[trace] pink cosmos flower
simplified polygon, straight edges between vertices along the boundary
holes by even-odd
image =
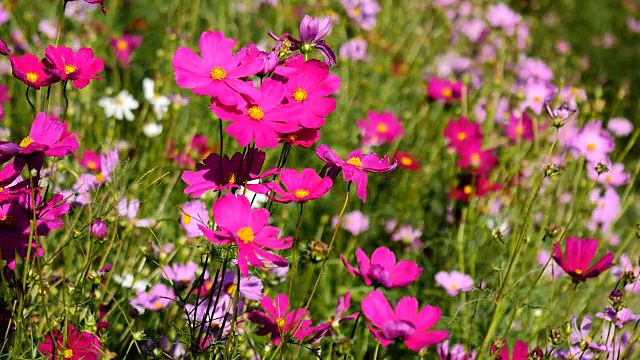
[[[206,205],[202,202],[198,200],[194,200],[184,204],[181,211],[180,223],[187,233],[187,237],[192,238],[204,235],[198,226],[207,226],[209,219],[209,214]]]
[[[265,250],[268,249],[282,250],[292,246],[292,237],[278,238],[280,230],[272,226],[268,226],[269,212],[265,209],[252,209],[250,202],[246,197],[242,196],[237,197],[232,194],[228,194],[217,200],[213,207],[213,215],[218,231],[211,230],[204,226],[199,226],[207,239],[216,244],[224,244],[235,243],[238,248],[238,266],[243,276],[248,277],[248,264],[259,267],[264,267],[263,259],[281,263],[286,263],[285,259]]]
[[[498,157],[494,153],[492,149],[484,150],[481,149],[481,141],[475,140],[470,142],[458,151],[459,157],[457,164],[459,167],[467,170],[480,176],[486,176],[498,161]]]
[[[38,348],[43,355],[52,360],[62,358],[76,360],[93,360],[100,359],[104,357],[101,351],[101,345],[97,336],[88,332],[80,332],[73,324],[68,324],[66,334],[56,329],[46,333],[44,342],[38,345]]]
[[[539,265],[546,266],[545,271],[544,269],[544,274],[550,277],[555,280],[560,276],[566,273],[559,265],[552,261],[548,261],[551,259],[551,254],[544,250],[540,250],[537,257],[537,262]]]
[[[131,306],[136,307],[140,307],[144,309],[155,311],[159,311],[166,308],[175,301],[175,294],[173,289],[163,284],[155,284],[149,292],[141,291],[137,293],[137,297],[130,301]]]
[[[482,134],[480,124],[470,122],[465,116],[460,116],[457,121],[452,119],[448,121],[447,126],[443,133],[445,138],[449,140],[447,145],[459,151],[461,149],[468,146],[469,143],[473,141],[482,139]]]
[[[523,112],[520,117],[514,116],[516,115],[511,112],[508,123],[504,127],[506,137],[516,142],[518,139],[527,140],[533,140],[534,136],[534,126],[533,122],[531,118],[527,112]]]
[[[339,297],[337,302],[336,309],[334,315],[330,316],[327,321],[313,328],[313,332],[315,333],[314,338],[311,342],[313,343],[321,339],[326,336],[330,336],[336,333],[335,328],[338,328],[341,322],[354,319],[358,317],[359,313],[357,312],[350,315],[344,316],[348,310],[350,306],[350,292],[347,292],[345,296]]]
[[[602,195],[599,189],[595,189],[590,193],[589,200],[596,205],[595,206],[588,226],[593,230],[598,226],[604,229],[608,229],[616,218],[617,218],[621,210],[621,200],[615,189],[608,187]]]
[[[188,285],[194,282],[198,273],[198,265],[194,262],[189,262],[185,264],[174,263],[171,266],[167,265],[162,268],[162,277],[175,283],[183,285]]]
[[[506,34],[510,36],[513,35],[516,27],[521,21],[522,19],[521,15],[517,14],[504,3],[499,3],[489,7],[487,11],[487,19],[490,25],[494,27],[501,28],[504,30]]]
[[[564,254],[559,243],[556,242],[553,246],[553,258],[572,279],[577,282],[584,282],[590,278],[596,277],[613,266],[613,262],[614,256],[612,252],[608,252],[591,267],[588,266],[593,262],[598,246],[598,240],[589,238],[581,239],[574,237],[569,237],[566,242]]]
[[[435,279],[437,283],[441,286],[446,289],[448,296],[455,296],[461,292],[467,292],[471,290],[473,286],[474,282],[472,277],[466,274],[461,273],[457,271],[448,272],[440,271],[435,275]]]
[[[241,277],[238,286],[238,280],[237,271],[233,270],[226,272],[222,277],[221,281],[222,287],[222,291],[231,297],[237,289],[240,294],[243,297],[250,300],[260,300],[263,296],[263,289],[264,287],[260,278],[253,276],[245,277]],[[213,291],[217,291],[217,286]]]
[[[477,350],[471,350],[468,354],[466,351],[464,345],[460,344],[455,344],[449,348],[449,340],[444,340],[444,341],[436,345],[436,353],[438,354],[439,360],[475,360],[477,355]]]
[[[308,149],[320,139],[320,131],[317,129],[305,128],[301,128],[295,132],[287,133],[279,133],[280,142],[294,146],[299,146]]]
[[[586,124],[580,131],[572,143],[573,148],[581,155],[591,162],[597,162],[608,157],[609,153],[614,150],[615,146],[613,139],[609,133],[602,129],[600,120]]]
[[[427,95],[434,100],[448,104],[454,101],[460,101],[463,91],[465,91],[464,85],[460,82],[452,83],[445,79],[435,78],[437,77],[432,77],[428,80],[427,91]]]
[[[325,124],[325,117],[335,110],[336,106],[336,98],[327,97],[339,91],[341,81],[339,77],[329,73],[329,66],[322,62],[313,59],[305,61],[303,56],[299,55],[286,60],[286,66],[297,70],[296,75],[289,76],[286,86],[286,98],[289,103],[300,105],[298,117],[301,126],[307,128],[319,128]]]
[[[420,161],[408,152],[397,150],[394,156],[394,160],[398,163],[398,167],[405,170],[412,171],[417,171],[421,166]]]
[[[17,56],[13,55],[9,57],[11,63],[13,76],[24,83],[28,86],[37,89],[48,86],[60,80],[56,77],[45,73],[43,65],[34,54],[24,54],[23,56]]]
[[[54,47],[56,46],[48,46],[45,51],[45,58],[43,62],[45,72],[63,81],[71,80],[76,88],[80,89],[86,87],[91,80],[99,79],[103,77],[95,75],[104,69],[104,61],[94,57],[92,49],[88,48],[82,48],[75,53],[71,48],[64,46]]]
[[[368,230],[370,221],[369,217],[364,214],[359,210],[355,210],[344,215],[344,218],[341,227],[349,232],[353,235],[356,236]],[[337,215],[332,218],[332,226],[335,228],[337,225],[339,218]]]
[[[256,147],[260,149],[271,147],[277,147],[279,143],[278,133],[296,132],[299,128],[298,123],[291,120],[296,118],[300,112],[300,105],[296,103],[282,104],[285,94],[285,85],[270,78],[266,78],[251,102],[238,108],[230,107],[218,101],[214,100],[211,106],[212,111],[219,117],[232,122],[225,130],[230,135],[236,139],[241,146],[248,146],[253,140]]]
[[[100,4],[102,13],[105,15],[106,15],[106,10],[104,4],[104,0],[84,0],[84,2],[91,4]],[[74,1],[76,0],[64,0],[65,3]]]
[[[398,241],[403,243],[410,248],[419,248],[423,247],[423,243],[420,239],[423,233],[420,229],[414,229],[409,225],[405,224],[402,225],[392,234],[391,239],[393,241]]]
[[[510,357],[508,344],[505,339],[505,345],[496,356],[497,349],[494,344],[491,346],[490,355],[493,358],[504,360],[527,360],[529,356],[529,345],[525,342],[521,340],[517,340],[514,345],[512,353]]]
[[[417,298],[404,296],[396,305],[394,310],[380,290],[374,290],[362,300],[362,310],[366,318],[371,322],[368,326],[374,337],[385,347],[389,345],[395,340],[402,340],[409,349],[417,352],[424,348],[438,343],[449,337],[449,331],[431,329],[437,323],[441,316],[441,309],[427,304],[419,311]]]
[[[57,157],[63,157],[72,153],[77,149],[79,145],[73,134],[67,131],[65,124],[54,116],[42,112],[37,114],[33,122],[28,136],[23,139],[19,145],[22,149],[21,154],[32,154],[37,152],[41,152],[48,156]]]
[[[226,38],[223,32],[216,32],[206,31],[201,34],[200,41],[200,50],[202,57],[198,56],[193,50],[181,46],[177,49],[172,61],[175,74],[176,82],[182,88],[191,89],[195,94],[217,97],[222,104],[232,106],[247,104],[240,94],[244,94],[252,98],[260,97],[259,92],[253,86],[253,82],[246,82],[240,79],[256,74],[263,69],[263,62],[259,58],[257,49],[244,48],[234,55],[232,51],[236,44],[235,40],[231,38]],[[281,94],[272,94],[276,96]]]
[[[95,172],[101,172],[101,166],[100,155],[92,151],[88,150],[83,153],[82,157],[78,159],[79,164],[83,167],[90,171]]]
[[[543,83],[535,81],[528,81],[524,87],[525,98],[522,104],[522,109],[529,108],[534,114],[539,115],[541,114],[549,97],[553,94],[553,89],[550,85]]]
[[[274,345],[279,345],[283,339],[287,340],[288,337],[292,337],[302,341],[313,332],[309,318],[309,312],[305,309],[290,309],[289,300],[286,294],[277,294],[273,300],[265,295],[260,302],[261,306],[264,311],[254,310],[249,314],[249,320],[257,324],[262,326],[256,333],[260,336],[270,334]]]
[[[379,145],[385,143],[391,143],[400,137],[404,135],[404,130],[401,121],[390,112],[379,113],[371,111],[367,115],[367,119],[363,120],[358,120],[357,124],[363,137],[363,143],[367,145]]]
[[[263,151],[253,149],[247,152],[244,158],[242,153],[235,153],[230,159],[226,154],[220,160],[220,155],[216,153],[212,153],[204,159],[203,163],[196,165],[197,171],[185,171],[182,175],[182,180],[189,185],[183,192],[197,198],[210,189],[220,191],[237,189],[247,182],[253,180],[264,178],[275,174],[279,170],[275,169],[260,174],[266,155]]]
[[[349,154],[345,162],[332,150],[327,146],[323,144],[316,149],[317,156],[326,163],[325,169],[329,171],[328,176],[335,177],[342,169],[344,181],[355,182],[356,186],[356,195],[365,203],[367,196],[366,189],[369,172],[376,173],[382,173],[394,170],[398,166],[396,161],[391,162],[388,156],[381,158],[374,153],[369,153],[365,154],[360,150],[355,150]]]
[[[262,186],[273,191],[280,197],[270,196],[271,200],[281,203],[297,202],[302,203],[311,200],[319,199],[331,190],[333,182],[329,177],[321,178],[314,169],[306,168],[299,172],[293,169],[284,169],[280,171],[280,180],[284,186],[285,190],[275,182],[271,182]],[[253,185],[247,185],[248,189],[258,192]]]
[[[415,281],[423,270],[415,262],[408,260],[402,260],[396,263],[396,258],[394,253],[386,247],[379,247],[374,251],[369,259],[361,248],[356,249],[356,257],[358,269],[351,266],[344,255],[341,255],[342,262],[350,273],[355,276],[359,276],[363,279],[365,286],[370,286],[374,284],[384,287],[388,289],[396,287],[404,287],[409,285]]]
[[[599,164],[589,163],[587,166],[587,173],[589,178],[597,182],[606,186],[611,186],[616,187],[621,186],[627,183],[630,178],[630,174],[624,171],[624,164],[620,163],[611,164],[610,160],[601,162],[607,165],[608,171],[602,174],[597,174],[596,167]]]
[[[607,125],[607,129],[615,135],[619,137],[623,137],[629,135],[633,130],[633,125],[628,119],[619,117],[617,118],[613,118],[608,121]]]
[[[121,64],[124,68],[128,68],[130,64],[131,58],[132,53],[140,46],[143,39],[141,35],[131,35],[125,32],[121,38],[110,37],[109,41],[115,52],[117,62]]]

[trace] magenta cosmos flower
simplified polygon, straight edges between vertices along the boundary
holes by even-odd
[[[361,150],[355,150],[349,154],[346,161],[342,160],[337,154],[326,145],[322,144],[316,150],[317,156],[326,163],[325,170],[329,171],[329,176],[334,177],[342,170],[344,180],[356,183],[356,195],[365,203],[367,196],[366,189],[369,172],[376,173],[382,173],[394,170],[398,166],[396,161],[391,162],[388,156],[381,158],[374,153],[363,154]]]
[[[195,94],[217,97],[221,103],[230,106],[247,104],[240,94],[247,95],[251,98],[258,97],[259,93],[253,86],[253,82],[246,82],[239,79],[253,75],[262,70],[264,64],[258,57],[259,51],[251,51],[246,48],[239,51],[234,55],[232,51],[236,44],[235,40],[231,38],[226,38],[223,32],[216,32],[206,31],[201,34],[200,41],[200,50],[202,57],[198,56],[193,50],[181,46],[177,49],[172,61],[175,74],[176,82],[182,88],[191,89]]]
[[[71,48],[64,46],[54,47],[56,46],[48,46],[45,51],[45,58],[43,62],[45,72],[62,80],[71,80],[76,88],[80,89],[86,87],[91,80],[99,79],[103,77],[95,75],[104,69],[104,61],[93,56],[93,51],[89,48],[82,48],[75,53]]]
[[[325,124],[325,117],[335,110],[336,106],[336,99],[328,97],[338,91],[341,83],[340,78],[333,74],[329,74],[329,66],[317,60],[313,60],[305,61],[303,56],[298,55],[286,61],[286,65],[297,70],[296,74],[289,77],[286,86],[286,98],[289,103],[301,105],[299,116],[300,125],[305,128],[319,128]]]
[[[263,259],[286,264],[286,259],[264,250],[269,249],[281,250],[291,247],[292,243],[291,237],[283,238],[278,238],[280,232],[278,228],[267,225],[269,213],[266,209],[252,209],[250,202],[245,196],[236,197],[232,194],[228,194],[217,200],[213,207],[213,216],[219,231],[210,230],[204,226],[199,226],[206,238],[216,244],[225,244],[236,243],[238,250],[238,265],[243,276],[248,277],[248,264],[259,267],[264,267]]]
[[[17,56],[13,55],[9,57],[11,63],[13,76],[24,83],[28,86],[37,89],[48,86],[59,81],[58,77],[46,74],[43,65],[34,54],[25,54],[21,56]]]
[[[525,342],[521,340],[517,340],[513,346],[513,350],[510,357],[508,344],[505,339],[505,345],[496,356],[497,349],[495,345],[491,345],[490,354],[491,358],[503,360],[527,360],[529,357],[529,345]]]
[[[132,35],[125,33],[122,38],[111,37],[109,41],[115,52],[117,62],[121,64],[124,68],[128,68],[130,64],[132,52],[137,49],[141,45],[142,39],[142,35]]]
[[[492,149],[482,150],[481,140],[469,141],[466,146],[459,149],[458,152],[459,157],[457,164],[459,167],[480,176],[484,176],[488,174],[490,170],[494,167],[498,160]]]
[[[447,126],[443,132],[444,136],[448,141],[448,146],[449,146],[457,150],[464,148],[471,142],[477,140],[482,139],[482,134],[480,124],[470,122],[465,116],[460,116],[457,121],[452,119],[448,121]]]
[[[341,255],[342,262],[350,273],[355,276],[360,276],[363,280],[366,286],[376,285],[377,286],[382,286],[388,289],[396,287],[402,287],[407,286],[414,282],[423,270],[415,262],[408,260],[402,260],[396,263],[396,258],[394,253],[386,247],[378,247],[372,254],[370,260],[361,248],[356,249],[356,258],[358,269],[356,269],[347,261],[345,256]]]
[[[506,137],[514,141],[520,140],[533,140],[534,136],[534,126],[533,122],[531,118],[527,113],[528,112],[523,112],[520,117],[515,116],[515,114],[510,114],[509,121],[505,124],[504,129]]]
[[[332,181],[329,177],[321,178],[314,169],[307,168],[299,172],[293,169],[283,169],[280,173],[280,180],[284,186],[284,189],[274,181],[263,186],[274,191],[278,197],[273,196],[269,197],[274,201],[281,203],[300,202],[300,203],[320,198],[330,191],[332,185]],[[251,185],[246,186],[251,190],[256,191]]]
[[[429,79],[427,87],[427,95],[434,100],[448,104],[454,101],[460,101],[464,87],[461,82],[452,83],[445,79],[435,78],[437,77],[433,77]]]
[[[401,121],[390,112],[385,112],[381,113],[370,111],[367,115],[367,119],[363,120],[358,120],[357,124],[363,137],[363,143],[367,145],[378,145],[386,143],[391,143],[405,134]]]
[[[283,294],[278,294],[273,300],[265,295],[260,302],[261,306],[264,311],[254,310],[249,314],[249,320],[262,326],[257,332],[259,336],[270,334],[273,345],[279,345],[284,338],[285,342],[289,336],[301,341],[312,332],[311,326],[312,322],[308,319],[310,315],[306,309],[289,309],[290,305],[287,295]]]
[[[231,121],[230,125],[226,127],[226,132],[237,140],[241,146],[248,146],[253,140],[256,147],[260,149],[275,147],[279,145],[279,133],[296,132],[299,128],[297,121],[293,120],[297,118],[300,112],[300,105],[296,103],[282,104],[285,94],[285,85],[268,77],[263,83],[253,101],[237,108],[229,106],[214,100],[211,106],[212,111],[220,118]]]
[[[216,153],[212,153],[204,159],[203,163],[196,165],[197,171],[185,171],[182,175],[182,180],[189,185],[183,192],[197,198],[210,189],[219,191],[237,189],[247,182],[273,175],[279,170],[273,169],[260,174],[266,155],[263,151],[253,149],[247,152],[246,157],[241,153],[235,153],[230,159],[226,154],[220,160],[220,155]]]
[[[43,343],[39,344],[38,348],[42,354],[50,359],[57,359],[62,358],[76,360],[94,360],[103,358],[101,351],[101,345],[97,336],[88,332],[81,332],[74,326],[68,323],[67,328],[66,335],[57,329],[53,329],[51,332],[47,332]]]
[[[368,326],[375,338],[385,347],[389,345],[395,340],[402,340],[409,349],[417,352],[424,348],[438,343],[448,338],[450,332],[443,330],[431,330],[441,317],[441,310],[437,307],[426,305],[419,311],[417,298],[411,297],[403,297],[396,305],[394,310],[380,290],[374,290],[362,300],[362,310],[366,318],[371,322]]]
[[[608,252],[591,267],[588,266],[593,262],[598,246],[598,240],[589,238],[581,239],[574,237],[569,237],[566,242],[564,255],[559,243],[553,244],[553,258],[574,281],[583,282],[590,278],[596,277],[613,266],[613,262],[614,256],[612,252]]]
[[[334,329],[338,328],[340,323],[344,321],[351,320],[357,318],[360,313],[358,312],[345,316],[345,314],[348,310],[350,306],[350,292],[347,292],[345,296],[339,297],[337,302],[336,309],[334,315],[330,316],[328,320],[313,328],[314,338],[311,342],[313,343],[317,341],[326,336],[330,336],[336,333]]]
[[[32,154],[38,152],[44,153],[45,155],[55,157],[62,157],[70,154],[77,150],[79,145],[73,134],[67,131],[64,123],[54,116],[42,112],[37,114],[33,122],[28,136],[23,139],[19,145],[22,149],[21,154]]]

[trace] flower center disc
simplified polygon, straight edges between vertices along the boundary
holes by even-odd
[[[34,83],[38,81],[39,77],[37,73],[33,72],[27,72],[26,75],[26,79],[30,82]]]
[[[68,64],[64,66],[64,71],[66,75],[68,75],[76,71],[77,69],[77,67],[73,65],[69,64]]]
[[[359,157],[353,157],[355,158],[348,159],[347,162],[349,164],[357,167],[361,167],[362,165],[362,163]]]
[[[244,227],[239,230],[238,229],[237,235],[240,240],[245,243],[249,243],[254,241],[254,233],[251,227]]]
[[[381,123],[377,125],[376,130],[380,133],[386,133],[388,130],[388,126],[386,125],[387,124]]]
[[[293,92],[293,97],[296,102],[302,102],[306,100],[308,95],[306,91],[300,87]]]
[[[310,193],[308,190],[304,189],[298,189],[293,192],[294,196],[299,199],[302,199],[308,196]]]
[[[248,111],[248,116],[253,120],[257,120],[255,121],[262,120],[264,117],[264,113],[262,109],[256,106],[251,106]]]
[[[19,146],[23,148],[25,148],[27,147],[35,141],[29,136],[27,136],[20,142]]]
[[[214,67],[210,72],[210,77],[214,80],[224,80],[226,77],[226,72],[223,68],[219,67]]]

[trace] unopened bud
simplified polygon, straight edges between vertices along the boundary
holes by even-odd
[[[93,222],[90,227],[90,231],[91,235],[100,240],[106,238],[108,234],[108,229],[106,225],[102,220],[102,219],[99,218]]]
[[[557,225],[552,223],[552,224],[547,225],[547,226],[545,229],[545,237],[553,238],[557,236],[558,235],[560,231],[560,227]]]
[[[606,173],[610,170],[609,169],[606,163],[600,162],[595,166],[595,170],[599,176],[600,175]]]
[[[308,246],[309,256],[312,262],[317,263],[323,261],[326,257],[328,253],[328,248],[327,244],[321,241],[312,241]]]

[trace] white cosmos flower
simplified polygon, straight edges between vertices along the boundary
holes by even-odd
[[[115,97],[103,97],[98,101],[98,105],[104,108],[105,116],[109,118],[114,117],[118,120],[122,120],[123,118],[129,121],[133,121],[135,117],[131,110],[137,109],[139,106],[139,102],[132,97],[127,90],[123,90]]]
[[[145,291],[150,282],[143,280],[139,280],[135,279],[133,275],[129,273],[123,273],[122,276],[114,273],[113,277],[114,281],[121,285],[121,286],[126,288],[130,288],[136,291],[136,292],[141,291]]]
[[[145,78],[143,81],[143,90],[145,98],[152,106],[157,119],[161,120],[166,112],[168,111],[169,106],[171,103],[170,99],[166,96],[157,94],[154,89],[155,85],[155,81],[149,78]]]
[[[159,124],[154,122],[151,122],[146,124],[143,127],[143,132],[146,136],[150,138],[155,137],[161,134],[163,130],[163,126]]]

